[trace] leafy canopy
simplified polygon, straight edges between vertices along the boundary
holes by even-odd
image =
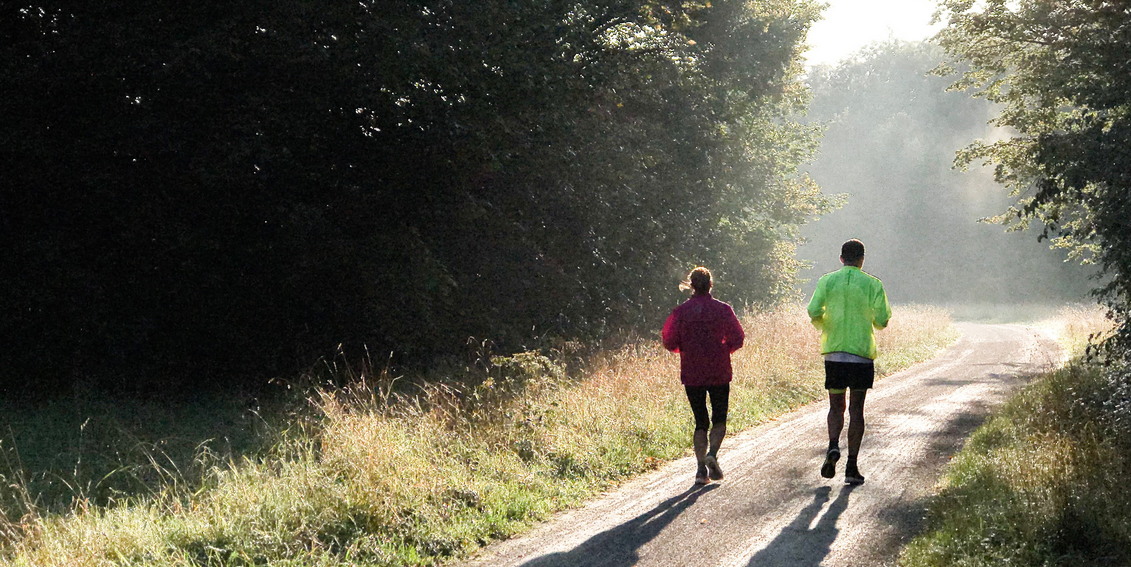
[[[30,372],[64,383],[88,374],[130,384],[175,384],[184,377],[237,373],[263,377],[290,372],[337,348],[416,365],[463,354],[469,341],[491,340],[501,352],[535,346],[542,336],[593,337],[617,328],[651,328],[679,298],[675,283],[692,266],[705,263],[719,275],[719,294],[736,303],[769,303],[792,292],[795,227],[825,205],[815,186],[795,169],[815,149],[816,132],[790,119],[806,104],[798,63],[803,38],[820,9],[812,0],[720,0],[669,3],[646,0],[419,0],[400,2],[36,0],[0,6],[0,168],[8,189],[0,193],[0,230],[14,257],[0,284],[0,300],[13,314],[0,322],[13,384],[20,385]]]
[[[938,34],[939,43],[956,59],[969,65],[952,88],[969,90],[1003,106],[994,123],[1011,128],[1016,134],[999,142],[975,142],[957,155],[956,163],[964,167],[978,160],[994,164],[996,180],[1010,188],[1018,201],[1000,220],[1024,228],[1032,219],[1045,222],[1043,237],[1051,236],[1055,245],[1072,249],[1076,257],[1099,263],[1108,280],[1098,292],[1120,324],[1125,346],[1131,338],[1127,320],[1131,303],[1131,4],[1125,1],[1095,0],[943,0],[939,16],[949,25]]]

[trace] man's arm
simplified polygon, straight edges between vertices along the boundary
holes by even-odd
[[[878,283],[878,291],[873,298],[873,310],[874,314],[873,325],[875,329],[883,329],[888,325],[892,312],[882,282]]]
[[[813,296],[808,305],[807,311],[811,319],[811,323],[818,329],[823,329],[823,317],[825,309],[825,277],[823,276],[818,282]]]

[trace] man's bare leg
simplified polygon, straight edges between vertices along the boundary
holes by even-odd
[[[850,391],[849,409],[849,423],[847,435],[848,439],[848,456],[845,473],[847,482],[854,484],[864,483],[864,477],[859,472],[857,465],[857,459],[863,435],[865,430],[864,407],[867,391],[866,389],[854,389]]]
[[[830,407],[827,418],[829,437],[829,449],[839,448],[839,440],[844,424],[845,398],[845,393],[834,393],[830,392],[829,397]]]
[[[840,435],[844,425],[845,393],[836,393],[829,391],[829,397],[830,407],[827,418],[829,438],[829,443],[826,455],[826,459],[821,468],[821,475],[825,478],[833,478],[835,474],[835,466],[840,457],[839,444]]]

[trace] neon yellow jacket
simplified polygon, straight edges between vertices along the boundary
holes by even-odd
[[[874,360],[877,354],[874,330],[886,327],[891,316],[891,310],[881,281],[854,266],[845,266],[840,270],[823,275],[818,282],[813,296],[808,306],[808,313],[814,326],[821,330],[821,353],[846,352]]]

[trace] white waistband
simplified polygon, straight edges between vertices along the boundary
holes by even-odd
[[[830,362],[861,363],[872,363],[873,360],[850,353],[846,352],[839,351],[835,352],[824,354],[824,360]]]

